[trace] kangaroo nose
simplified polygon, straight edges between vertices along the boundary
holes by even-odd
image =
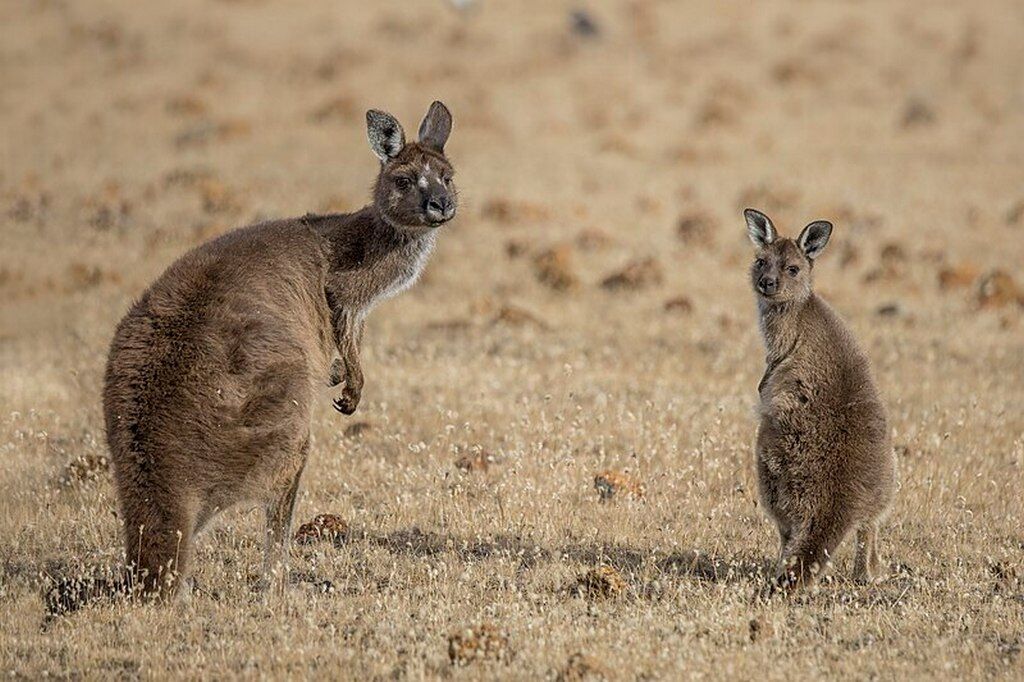
[[[778,282],[777,278],[766,276],[759,279],[758,286],[761,292],[768,295],[776,293],[778,286]]]
[[[426,213],[433,221],[442,221],[450,219],[454,213],[454,204],[452,200],[448,195],[442,196],[434,196],[429,198],[426,207]]]

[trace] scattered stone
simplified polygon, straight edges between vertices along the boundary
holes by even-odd
[[[936,119],[936,115],[930,104],[926,101],[920,98],[912,98],[905,104],[901,119],[901,124],[903,128],[911,128],[933,124]]]
[[[464,455],[458,458],[455,463],[456,468],[464,473],[479,472],[486,472],[495,461],[494,457],[482,451],[476,451]]]
[[[958,266],[947,266],[942,268],[938,274],[938,282],[940,289],[946,290],[969,287],[977,278],[978,274],[978,270],[975,266],[968,264],[963,264]]]
[[[351,424],[345,428],[343,433],[344,437],[351,439],[359,438],[372,430],[372,424],[365,421],[359,421]]]
[[[1007,211],[1006,218],[1006,224],[1011,227],[1020,227],[1024,222],[1024,200],[1020,200]]]
[[[105,476],[110,471],[110,462],[104,454],[89,453],[75,458],[66,465],[58,477],[59,484],[67,488],[79,483],[92,483]]]
[[[897,265],[906,263],[908,260],[908,256],[904,247],[899,242],[888,242],[881,247],[879,254],[880,259],[883,265]]]
[[[507,256],[511,259],[516,259],[526,254],[529,250],[529,245],[526,241],[513,239],[506,242],[505,250]]]
[[[660,263],[652,257],[631,262],[620,271],[609,275],[601,282],[601,286],[610,290],[636,290],[659,284],[663,281],[664,277]]]
[[[977,299],[982,308],[999,307],[1015,303],[1024,306],[1024,294],[1018,286],[1010,274],[1002,270],[997,269],[989,272],[980,279],[977,294]]]
[[[89,265],[79,262],[74,262],[67,267],[69,283],[68,288],[72,291],[79,291],[93,288],[101,284],[104,280],[119,281],[119,276],[115,273],[108,273],[96,265]]]
[[[699,129],[718,127],[727,127],[736,123],[738,119],[737,108],[729,103],[721,100],[712,95],[700,105],[694,116],[694,125]]]
[[[591,14],[583,9],[578,9],[571,12],[570,17],[571,29],[574,34],[588,38],[593,38],[598,36],[601,32],[599,27]]]
[[[709,214],[697,212],[699,213],[686,214],[680,217],[677,224],[676,234],[683,243],[689,245],[707,245],[713,242],[714,234],[717,227],[717,222]]]
[[[463,666],[478,661],[492,661],[507,662],[512,657],[507,634],[492,624],[480,624],[449,635],[448,640],[448,653],[451,664]]]
[[[343,544],[349,533],[349,525],[340,517],[333,514],[319,514],[312,521],[301,525],[295,534],[294,539],[295,543],[301,545],[309,545],[321,541],[328,541],[338,545]]]
[[[774,628],[770,622],[762,616],[758,616],[749,621],[749,640],[753,643],[771,638],[774,634]]]
[[[207,113],[207,107],[204,102],[194,95],[177,95],[168,99],[165,105],[166,111],[174,115],[189,116],[198,116]]]
[[[594,487],[598,492],[601,500],[606,501],[618,496],[625,496],[637,500],[643,499],[646,493],[645,486],[638,480],[626,472],[608,469],[599,473],[594,477]]]
[[[607,680],[613,678],[610,670],[596,657],[586,655],[581,652],[576,652],[570,656],[565,667],[561,670],[556,678],[558,682],[584,682],[588,680]]]
[[[507,324],[511,326],[525,326],[532,325],[545,330],[550,327],[547,323],[531,312],[523,308],[510,304],[506,304],[501,307],[494,319],[495,324],[500,323]]]
[[[553,289],[563,291],[579,286],[579,280],[572,267],[573,254],[572,247],[566,243],[544,251],[534,258],[534,264],[538,280]]]
[[[693,305],[690,299],[685,296],[679,296],[666,300],[663,306],[664,311],[670,313],[690,314],[693,310]]]
[[[596,228],[588,228],[580,231],[575,238],[576,245],[581,249],[587,251],[594,251],[606,248],[614,244],[614,239],[605,232]]]
[[[578,576],[576,583],[576,589],[583,596],[589,599],[598,599],[617,598],[626,592],[627,584],[621,573],[611,566],[601,565]]]
[[[876,314],[881,317],[888,317],[886,318],[896,317],[900,315],[902,311],[901,306],[895,302],[891,302],[879,306],[876,310]]]
[[[542,207],[522,202],[516,202],[501,198],[487,200],[482,208],[481,215],[484,219],[494,221],[503,224],[509,224],[523,222],[537,222],[546,220],[549,216],[548,211]]]

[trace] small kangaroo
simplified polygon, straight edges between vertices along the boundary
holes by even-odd
[[[778,527],[781,544],[775,587],[792,588],[810,585],[851,529],[857,529],[854,577],[866,583],[879,575],[880,565],[877,548],[878,523],[887,510],[895,491],[895,462],[884,409],[867,358],[840,316],[812,290],[812,267],[830,239],[832,224],[818,220],[807,225],[796,240],[779,237],[770,218],[757,210],[744,211],[750,240],[758,248],[750,273],[757,300],[760,327],[766,348],[766,370],[759,384],[761,419],[755,448],[761,502]]]
[[[454,217],[457,197],[444,147],[452,127],[452,116],[443,103],[434,101],[419,127],[419,141],[407,144],[401,124],[389,114],[371,109],[366,116],[370,147],[382,163],[373,190],[373,203],[354,213],[316,216],[262,223],[230,232],[194,249],[169,267],[131,308],[116,329],[105,374],[104,414],[123,520],[128,579],[144,594],[170,598],[189,572],[195,535],[219,512],[242,502],[254,502],[266,508],[265,585],[284,586],[294,503],[309,450],[312,413],[318,390],[324,383],[344,385],[334,407],[350,415],[359,403],[363,382],[359,354],[365,318],[376,304],[410,287],[420,275],[435,244],[436,229]]]

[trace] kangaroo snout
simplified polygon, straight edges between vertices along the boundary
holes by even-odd
[[[424,211],[429,221],[434,224],[439,224],[449,220],[454,216],[455,210],[455,206],[449,194],[432,196],[427,200]]]
[[[769,296],[774,295],[778,289],[778,278],[769,276],[762,276],[758,281],[757,287],[759,292],[764,295]]]

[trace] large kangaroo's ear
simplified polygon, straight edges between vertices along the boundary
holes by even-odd
[[[797,239],[797,243],[808,259],[813,261],[824,249],[828,242],[834,225],[827,221],[819,220],[811,223],[806,226]]]
[[[419,127],[418,137],[421,144],[442,153],[445,144],[451,132],[452,126],[452,117],[450,112],[442,102],[434,100]]]
[[[384,163],[398,155],[405,145],[405,137],[403,128],[394,116],[379,110],[369,110],[366,115],[368,139],[372,152]]]
[[[768,216],[761,212],[754,209],[748,208],[744,212],[748,230],[748,236],[755,246],[762,248],[774,242],[777,237],[777,232],[772,222]]]

